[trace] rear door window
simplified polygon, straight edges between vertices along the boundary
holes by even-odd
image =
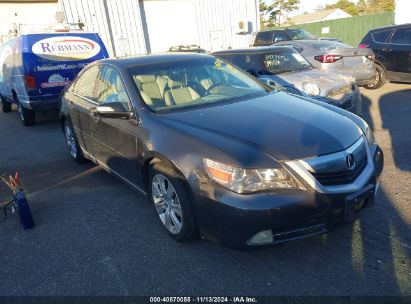
[[[92,66],[83,72],[81,76],[75,82],[72,87],[72,91],[77,94],[81,96],[91,100],[94,101],[96,100],[94,92],[94,88],[99,72],[99,67],[97,66]]]
[[[391,41],[391,43],[396,44],[407,45],[411,45],[411,27],[407,28],[401,28],[396,30],[393,35]]]
[[[388,38],[392,31],[393,30],[385,30],[381,31],[375,32],[371,34],[375,42],[382,43],[386,42]]]

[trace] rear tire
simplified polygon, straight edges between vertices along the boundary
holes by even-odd
[[[1,100],[0,104],[1,108],[4,113],[10,112],[12,109],[12,104],[8,102],[1,96],[0,95],[0,100]]]
[[[76,137],[74,129],[71,123],[67,118],[64,124],[64,133],[66,140],[66,142],[70,156],[77,162],[82,163],[86,161],[86,158],[85,158],[80,146],[79,147],[78,141]]]
[[[25,108],[19,103],[18,104],[18,110],[21,121],[22,121],[23,125],[27,126],[31,126],[35,124],[35,112],[32,110]]]
[[[373,84],[367,85],[364,87],[371,90],[377,89],[383,86],[386,82],[386,75],[385,71],[383,67],[377,64],[376,65],[376,77]]]
[[[161,162],[150,167],[148,175],[149,184],[148,185],[148,196],[151,202],[154,204],[155,210],[163,226],[169,235],[178,242],[188,242],[197,239],[199,235],[195,215],[190,198],[187,192],[184,181],[181,176],[176,173],[174,169]]]

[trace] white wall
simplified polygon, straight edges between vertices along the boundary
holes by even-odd
[[[237,34],[238,23],[243,20],[251,22],[250,31],[259,31],[258,0],[120,0],[60,0],[68,22],[77,22],[79,17],[87,26],[87,30],[99,32],[111,55],[136,54],[141,54],[150,51],[154,52],[163,51],[174,45],[198,43],[201,47],[211,51],[223,48],[248,46],[251,39],[251,34],[241,35]],[[108,17],[105,12],[104,3],[107,4]],[[121,50],[126,48],[127,52]]]
[[[59,7],[57,3],[12,3],[0,3],[0,36],[8,34],[9,30],[13,30],[13,23],[34,24],[46,24],[55,23],[55,15]],[[17,16],[14,14],[17,13]],[[5,37],[2,38],[5,40]]]
[[[398,24],[411,23],[411,1],[409,0],[395,0],[395,24]]]
[[[329,15],[325,18],[322,20],[332,20],[337,19],[353,17],[351,15],[340,9],[338,9]]]

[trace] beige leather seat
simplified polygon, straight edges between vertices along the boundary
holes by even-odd
[[[164,99],[164,95],[165,89],[167,85],[167,81],[164,76],[146,75],[139,75],[135,77],[135,81],[142,96],[145,102],[150,105],[157,106],[165,106]]]
[[[201,97],[200,96],[193,88],[192,88],[188,86],[184,86],[182,83],[170,80],[169,79],[168,84],[168,85],[170,89],[165,92],[164,97],[165,103],[170,106],[173,105],[178,105],[182,104],[189,103]]]

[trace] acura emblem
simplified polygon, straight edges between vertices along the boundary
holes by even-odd
[[[355,159],[353,154],[351,153],[347,155],[346,158],[346,163],[348,168],[353,168],[355,164]]]

